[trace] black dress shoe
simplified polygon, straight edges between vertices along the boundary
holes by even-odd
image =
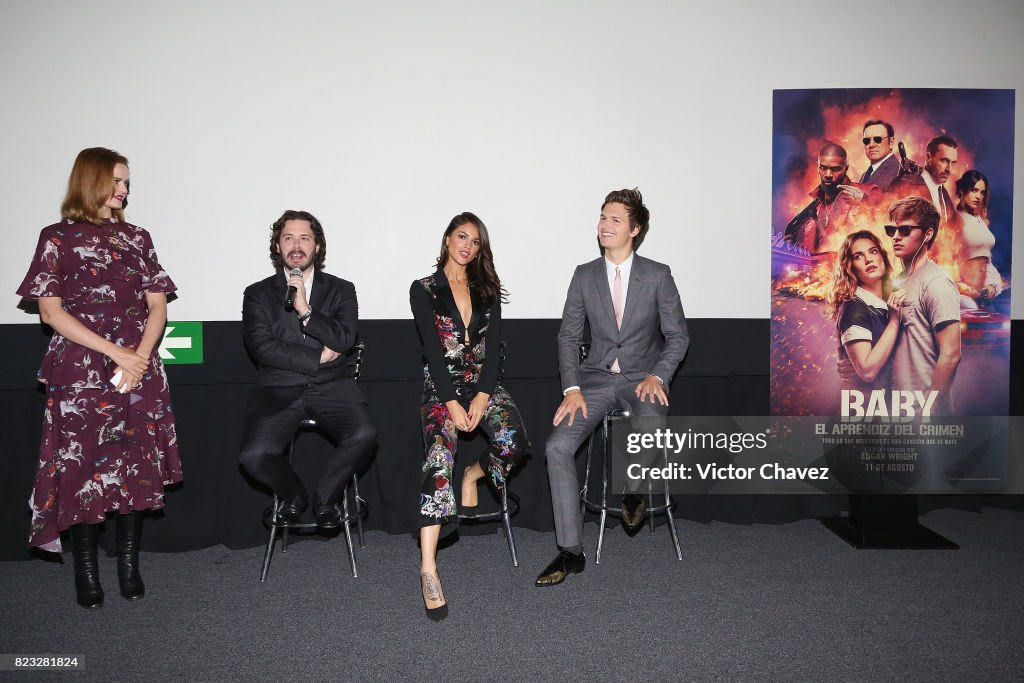
[[[562,550],[555,559],[542,572],[535,581],[535,586],[540,587],[552,586],[562,583],[569,574],[583,572],[585,567],[585,557],[584,553],[576,554],[568,551]]]
[[[642,526],[646,510],[646,500],[642,495],[636,494],[624,494],[622,497],[621,506],[623,525],[626,532],[630,535],[637,533]]]
[[[337,528],[340,524],[343,517],[343,513],[339,503],[322,502],[316,495],[313,502],[313,511],[318,526],[322,528],[329,529]]]
[[[278,525],[291,526],[300,523],[301,514],[307,506],[307,500],[304,495],[300,494],[289,500],[282,500],[279,502],[276,519]]]

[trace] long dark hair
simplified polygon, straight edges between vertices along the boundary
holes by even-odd
[[[457,228],[468,223],[475,226],[479,235],[480,247],[476,257],[467,266],[468,285],[476,291],[485,305],[490,305],[499,299],[507,303],[508,293],[502,286],[494,266],[488,231],[481,219],[471,212],[464,212],[453,217],[442,237],[440,253],[434,266],[441,271],[448,262],[449,256],[446,241]]]
[[[985,183],[985,191],[983,199],[977,210],[977,214],[987,225],[988,221],[987,207],[990,195],[990,186],[987,178],[982,172],[972,169],[964,173],[956,182],[955,189],[959,199],[957,206],[958,210],[967,211],[966,206],[962,200],[976,185],[979,180]]]

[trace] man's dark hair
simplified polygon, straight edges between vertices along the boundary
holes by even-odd
[[[863,125],[862,130],[865,130],[869,127],[873,125],[883,125],[886,129],[887,133],[887,137],[894,138],[894,130],[893,126],[889,123],[885,121],[878,119],[873,119],[866,121]]]
[[[314,270],[323,270],[325,262],[327,249],[325,233],[319,221],[309,212],[298,210],[287,210],[281,216],[271,227],[272,232],[269,247],[271,261],[275,268],[284,268],[284,261],[278,249],[278,243],[282,229],[288,220],[299,220],[306,221],[310,224],[315,240],[315,246],[319,247],[314,254]]]
[[[638,189],[624,189],[612,191],[608,194],[601,206],[602,211],[609,203],[619,203],[625,207],[630,221],[630,229],[639,227],[639,232],[633,239],[632,248],[635,252],[644,240],[649,228],[650,212],[643,203],[642,195]]]
[[[933,138],[929,141],[926,148],[928,155],[934,155],[937,151],[939,145],[944,145],[955,149],[958,148],[957,142],[951,137],[947,135],[941,135]]]

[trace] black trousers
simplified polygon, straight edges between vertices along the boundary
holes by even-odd
[[[270,487],[280,498],[289,499],[305,494],[305,487],[287,460],[285,451],[301,420],[311,418],[317,420],[317,428],[329,436],[338,444],[329,457],[324,474],[315,489],[321,501],[338,502],[352,474],[368,462],[376,446],[377,435],[372,425],[364,396],[354,379],[346,378],[325,384],[302,387],[257,387],[250,397],[243,426],[240,460],[246,471],[254,478]]]

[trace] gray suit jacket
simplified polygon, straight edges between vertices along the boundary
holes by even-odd
[[[610,373],[613,360],[618,359],[621,372],[627,379],[639,382],[648,374],[656,375],[669,384],[690,343],[685,318],[676,286],[668,266],[634,254],[621,329],[616,326],[613,304],[603,257],[577,267],[568,290],[559,336],[559,365],[563,389],[573,386],[581,386]],[[591,349],[581,367],[579,360],[579,347],[583,340],[585,322],[591,326]]]
[[[876,185],[884,192],[888,191],[896,182],[900,168],[900,161],[894,153],[884,161],[882,163],[867,181],[863,180],[863,174],[860,182],[865,184],[865,182]]]

